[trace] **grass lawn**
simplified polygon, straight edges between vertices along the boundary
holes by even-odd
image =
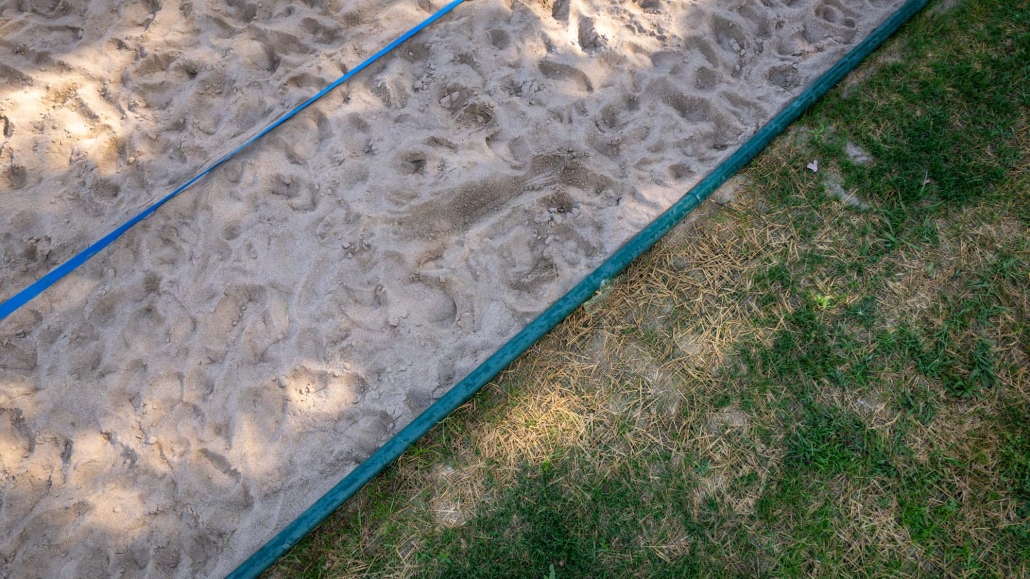
[[[422,577],[953,576],[1030,577],[1030,0],[965,0],[946,10],[927,9],[700,209],[701,219],[680,227],[389,468],[268,572],[269,577],[417,576]],[[818,173],[805,167],[818,158]]]

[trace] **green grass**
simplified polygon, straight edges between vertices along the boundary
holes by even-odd
[[[705,206],[706,219],[676,231],[391,466],[270,571],[271,576],[308,577],[385,576],[449,577],[1030,576],[1030,110],[1030,0],[969,0],[942,15],[925,12],[742,172],[744,185],[730,204]],[[852,209],[830,193],[838,185],[869,205]],[[857,145],[875,161],[857,164],[846,152]],[[814,158],[821,160],[819,174],[804,168]]]

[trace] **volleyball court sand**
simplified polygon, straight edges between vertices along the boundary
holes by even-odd
[[[699,180],[900,5],[902,0],[497,1],[471,0],[178,197],[64,280],[0,324],[0,577],[219,577],[225,575]],[[180,1],[7,0],[0,2],[0,295],[5,300],[121,223],[436,10],[440,0]]]

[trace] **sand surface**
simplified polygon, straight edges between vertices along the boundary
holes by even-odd
[[[66,279],[0,324],[0,577],[220,577],[227,573],[682,194],[897,7],[903,0],[472,0],[173,201]],[[5,299],[97,239],[443,5],[440,0],[133,0],[0,0],[0,299]]]

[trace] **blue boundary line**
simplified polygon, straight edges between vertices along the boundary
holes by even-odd
[[[287,113],[201,172],[161,199],[151,205],[122,225],[4,302],[0,306],[0,322],[3,320],[112,243],[132,227],[212,171],[232,158],[259,139],[287,121],[334,89],[354,76],[419,32],[432,24],[466,0],[454,0],[364,61],[310,98]]]
[[[255,579],[271,565],[432,428],[470,398],[517,357],[599,290],[602,283],[612,278],[651,247],[729,178],[748,163],[791,123],[927,4],[929,0],[909,0],[882,24],[763,127],[746,143],[665,212],[618,250],[608,259],[397,434],[230,574],[226,579]]]

